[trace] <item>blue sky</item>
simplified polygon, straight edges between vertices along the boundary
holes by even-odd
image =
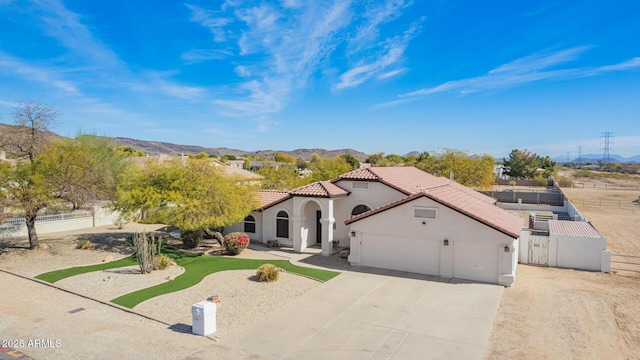
[[[577,155],[579,145],[585,153],[602,153],[601,132],[614,132],[613,153],[629,156],[640,152],[640,2],[635,0],[599,1],[533,1],[377,0],[186,1],[36,1],[0,0],[0,121],[9,123],[14,99],[35,97],[53,105],[62,112],[54,131],[71,137],[80,131],[102,135],[215,147],[227,147],[248,150],[312,148],[352,148],[368,153],[380,152],[395,153],[451,148],[503,157],[513,148],[526,148],[543,155]]]

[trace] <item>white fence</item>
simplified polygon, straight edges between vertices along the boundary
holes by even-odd
[[[65,231],[82,229],[102,226],[116,223],[119,218],[119,213],[112,212],[108,209],[100,207],[93,207],[91,211],[83,210],[65,214],[47,215],[37,216],[35,226],[38,234],[45,234]],[[28,236],[28,233],[24,217],[13,218],[0,225],[0,239],[15,237]]]

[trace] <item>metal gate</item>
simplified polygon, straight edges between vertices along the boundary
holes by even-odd
[[[530,235],[529,240],[529,250],[528,263],[531,264],[543,265],[547,266],[549,258],[549,236]]]
[[[619,254],[611,254],[611,269],[613,273],[619,272],[619,271],[636,273],[640,273],[640,256],[636,256]]]

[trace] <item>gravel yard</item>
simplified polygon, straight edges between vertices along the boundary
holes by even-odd
[[[282,272],[279,280],[273,283],[261,283],[255,280],[255,270],[222,271],[210,275],[197,285],[185,290],[156,297],[138,305],[132,310],[173,325],[191,325],[191,306],[214,295],[218,296],[219,301],[217,313],[217,336],[222,336],[238,329],[319,285],[319,281],[290,273]],[[33,277],[42,273],[74,266],[89,265],[119,259],[131,254],[134,249],[123,240],[142,229],[148,232],[162,229],[162,225],[127,224],[123,230],[112,226],[39,236],[41,244],[46,244],[43,249],[32,251],[24,249],[28,244],[28,239],[3,240],[0,246],[0,268],[26,276]],[[167,269],[154,271],[150,274],[140,275],[138,266],[132,266],[93,272],[70,277],[56,282],[56,286],[103,301],[108,301],[122,295],[168,281],[185,271],[182,267],[174,265]],[[246,249],[237,257],[255,259],[285,259],[262,251]],[[81,239],[89,239],[95,246],[95,250],[80,250],[75,247]]]

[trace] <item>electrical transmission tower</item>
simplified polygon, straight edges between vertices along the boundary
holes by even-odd
[[[577,148],[578,152],[578,157],[577,161],[579,164],[582,163],[582,157],[581,159],[582,149],[583,147],[582,146],[578,146]]]
[[[603,163],[609,163],[611,162],[611,158],[610,153],[613,148],[613,133],[611,132],[604,132],[601,134],[601,138],[603,145],[603,160],[602,158]]]

